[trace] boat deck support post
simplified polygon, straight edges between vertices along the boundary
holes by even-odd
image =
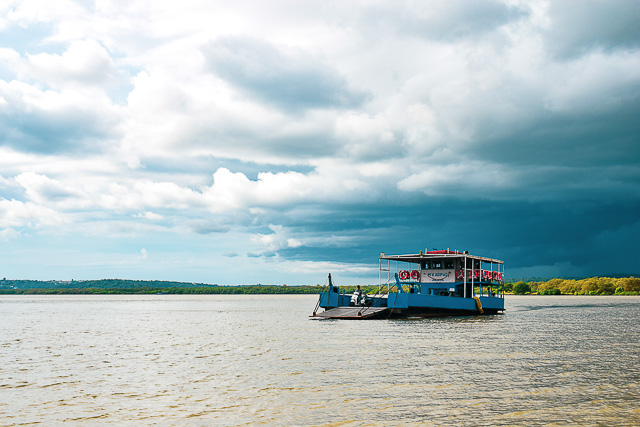
[[[402,286],[400,283],[398,273],[396,272],[395,274],[396,286],[398,293],[404,293],[403,288],[402,290]]]

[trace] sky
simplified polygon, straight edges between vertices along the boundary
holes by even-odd
[[[230,284],[317,284],[331,272],[338,284],[377,283],[379,254],[405,254],[427,249],[456,249],[505,261],[506,277],[563,277],[639,273],[640,262],[640,0],[522,1],[518,0],[336,1],[94,0],[0,1],[0,278],[51,280],[116,278]]]

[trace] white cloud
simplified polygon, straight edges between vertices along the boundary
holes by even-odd
[[[429,196],[447,196],[458,199],[467,198],[499,198],[503,196],[502,189],[514,187],[519,183],[514,179],[518,176],[512,171],[499,165],[475,161],[469,161],[461,164],[431,165],[425,165],[426,170],[412,174],[398,182],[398,189],[405,191],[422,191]]]
[[[279,250],[285,248],[295,248],[301,246],[301,244],[298,240],[288,237],[287,232],[282,226],[273,224],[268,227],[274,232],[270,234],[258,234],[251,239],[261,248],[260,254],[274,254]]]
[[[1,143],[20,151],[47,153],[77,151],[101,151],[111,143],[115,143],[113,139],[118,133],[119,110],[104,93],[97,91],[84,91],[73,89],[65,89],[60,91],[42,90],[35,86],[15,80],[8,82],[0,80],[0,98],[6,101],[0,104],[0,128],[8,137]]]
[[[263,253],[361,243],[349,227],[375,228],[388,207],[398,205],[398,224],[405,224],[405,212],[427,212],[434,201],[479,197],[493,201],[566,202],[595,198],[613,203],[637,199],[637,117],[640,61],[635,28],[616,24],[633,22],[637,12],[629,2],[589,2],[573,15],[571,6],[545,2],[506,1],[364,2],[302,2],[146,1],[48,2],[27,0],[0,4],[0,29],[11,43],[0,49],[0,197],[2,234],[18,240],[31,228],[77,235],[130,237],[150,234],[210,239],[214,248],[231,235]],[[228,253],[250,252],[238,243]],[[273,233],[255,235],[271,223]]]
[[[98,187],[85,190],[86,195],[92,194],[91,199],[94,204],[94,208],[108,209],[120,212],[131,210],[137,211],[152,208],[158,208],[179,210],[199,206],[198,193],[191,189],[182,187],[170,182],[153,182],[146,180],[129,182],[125,181],[110,183],[100,182]]]
[[[57,87],[63,87],[72,84],[79,84],[88,85],[103,84],[113,77],[114,72],[111,57],[104,47],[92,40],[78,40],[72,42],[62,55],[42,53],[27,56],[32,67],[34,76]]]
[[[256,180],[251,180],[241,173],[233,173],[224,167],[219,169],[213,174],[214,182],[211,187],[204,192],[210,209],[215,212],[252,207],[285,205],[293,203],[318,202],[328,202],[348,199],[353,200],[369,199],[372,193],[370,185],[352,170],[345,168],[341,170],[337,168],[321,165],[313,172],[306,174],[291,171],[283,173],[260,172]]]
[[[231,36],[219,39],[204,46],[203,50],[210,70],[239,89],[252,95],[271,105],[296,113],[315,108],[355,108],[367,99],[365,94],[352,88],[348,81],[331,65],[302,49],[280,48],[257,38]]]
[[[148,211],[144,211],[146,212],[135,214],[134,217],[136,218],[145,219],[155,221],[164,219],[164,216]]]
[[[12,228],[2,228],[4,229],[0,229],[0,240],[6,241],[7,242],[18,238],[22,234],[16,230]]]
[[[0,199],[0,228],[17,228],[28,227],[37,229],[44,226],[51,227],[57,227],[69,222],[68,218],[52,209],[29,202],[25,203],[17,200],[12,200]]]
[[[61,183],[44,175],[37,174],[33,172],[26,172],[16,176],[15,181],[25,189],[27,197],[36,203],[41,204],[51,201],[55,202],[79,195],[77,190]]]
[[[27,69],[26,63],[17,51],[13,49],[4,47],[0,49],[0,63],[2,63],[5,70],[9,71],[16,75],[20,76],[25,74]]]
[[[45,0],[11,0],[4,2],[0,7],[6,17],[6,21],[23,25],[40,22],[46,23],[69,19],[73,19],[83,15],[86,10],[79,6],[76,2],[69,0],[62,0],[58,1],[54,4]]]
[[[555,67],[554,80],[548,87],[548,93],[545,99],[545,105],[550,111],[573,114],[592,114],[610,110],[616,111],[623,105],[632,102],[640,97],[637,89],[640,85],[640,56],[624,51],[610,54],[596,52],[583,56],[578,59],[559,64]]]

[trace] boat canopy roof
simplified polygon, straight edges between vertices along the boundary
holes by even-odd
[[[504,264],[504,261],[480,256],[470,255],[468,251],[462,252],[455,250],[434,250],[423,252],[421,251],[417,254],[393,255],[387,255],[383,252],[378,259],[384,260],[399,261],[411,263],[420,263],[426,260],[432,259],[451,258],[467,258],[495,264]]]

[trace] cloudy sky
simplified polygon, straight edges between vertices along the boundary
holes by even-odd
[[[227,284],[246,283],[322,284],[330,271],[340,284],[378,281],[377,255],[411,253],[427,248],[454,248],[505,260],[507,277],[596,275],[640,272],[640,0],[521,1],[511,0],[350,1],[211,1],[12,0],[0,2],[0,277],[62,280],[110,278],[157,279]]]

